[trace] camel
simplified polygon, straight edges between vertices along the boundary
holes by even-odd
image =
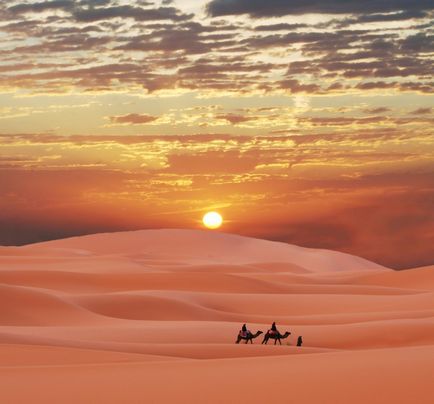
[[[268,330],[266,334],[264,336],[264,340],[263,338],[262,344],[267,344],[270,338],[275,340],[275,344],[274,342],[275,345],[277,342],[278,341],[281,346],[281,339],[284,339],[288,337],[291,333],[287,331],[283,334],[283,335],[279,333],[281,332]]]
[[[237,337],[236,343],[239,344],[241,340],[245,340],[246,342],[245,341],[246,345],[250,340],[251,345],[253,342],[252,340],[262,334],[264,333],[262,331],[258,331],[254,334],[250,331],[246,331],[244,335],[240,332],[239,333]]]

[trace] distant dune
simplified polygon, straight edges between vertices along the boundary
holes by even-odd
[[[229,234],[207,231],[193,230],[163,229],[99,234],[72,238],[30,245],[25,248],[26,254],[33,252],[37,254],[68,254],[80,256],[97,255],[119,255],[133,259],[145,261],[163,261],[167,259],[170,263],[201,264],[238,264],[278,263],[291,264],[304,270],[315,272],[353,270],[386,269],[379,265],[361,258],[347,254],[328,250],[311,249],[287,244]]]
[[[143,231],[90,235],[18,247],[0,247],[0,403],[11,403],[167,403],[248,403],[273,400],[302,403],[434,403],[432,380],[434,366],[434,266],[397,272],[361,258],[333,251],[313,249],[210,231],[182,230],[147,230]],[[281,345],[261,345],[261,335],[251,345],[233,343],[243,322],[253,330],[267,330],[274,320],[282,332],[289,330],[292,334]],[[303,335],[304,347],[295,347],[298,335]]]

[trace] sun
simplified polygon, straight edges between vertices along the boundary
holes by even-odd
[[[215,229],[219,228],[222,224],[223,223],[223,219],[221,215],[218,213],[213,211],[205,214],[202,219],[204,226],[210,229]]]

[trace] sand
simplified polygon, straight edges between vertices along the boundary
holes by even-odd
[[[147,230],[142,231],[92,235],[18,247],[0,247],[0,403],[7,403],[228,403],[262,402],[273,399],[286,403],[434,403],[434,266],[397,272],[360,258],[337,252],[307,248],[209,231],[177,230]],[[234,343],[242,323],[246,322],[252,331],[268,329],[274,320],[282,333],[287,330],[292,334],[280,345],[261,345],[262,335],[248,345]],[[298,335],[303,335],[304,347],[294,346]]]

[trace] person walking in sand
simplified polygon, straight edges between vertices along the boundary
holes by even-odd
[[[300,347],[302,346],[303,342],[302,336],[299,336],[297,340],[297,344],[296,345]]]

